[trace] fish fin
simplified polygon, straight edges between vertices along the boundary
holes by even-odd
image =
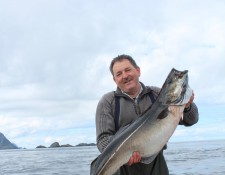
[[[165,118],[168,114],[168,108],[165,109],[159,114],[157,118],[160,119],[161,119]]]

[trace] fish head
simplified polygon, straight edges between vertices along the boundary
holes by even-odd
[[[161,102],[166,105],[182,105],[186,104],[189,100],[192,94],[192,91],[188,83],[188,72],[187,70],[183,71],[179,71],[173,68],[169,74],[162,88],[162,93],[160,99]]]

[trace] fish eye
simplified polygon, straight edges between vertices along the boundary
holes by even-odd
[[[169,79],[168,84],[171,84],[173,82],[172,79]]]

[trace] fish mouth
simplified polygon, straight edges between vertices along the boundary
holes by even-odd
[[[169,103],[177,104],[183,101],[185,93],[186,93],[187,85],[185,82],[182,84],[182,90],[180,96],[178,96],[178,98],[173,101],[169,101]]]
[[[179,71],[175,69],[172,69],[172,74],[168,82],[168,92],[166,94],[167,97],[166,104],[174,105],[178,105],[182,103],[184,100],[185,95],[188,87],[188,72],[187,70],[183,71]]]

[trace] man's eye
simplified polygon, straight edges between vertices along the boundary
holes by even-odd
[[[115,75],[118,77],[121,76],[121,73],[119,73]]]
[[[126,69],[126,72],[130,72],[132,70],[130,69]]]

